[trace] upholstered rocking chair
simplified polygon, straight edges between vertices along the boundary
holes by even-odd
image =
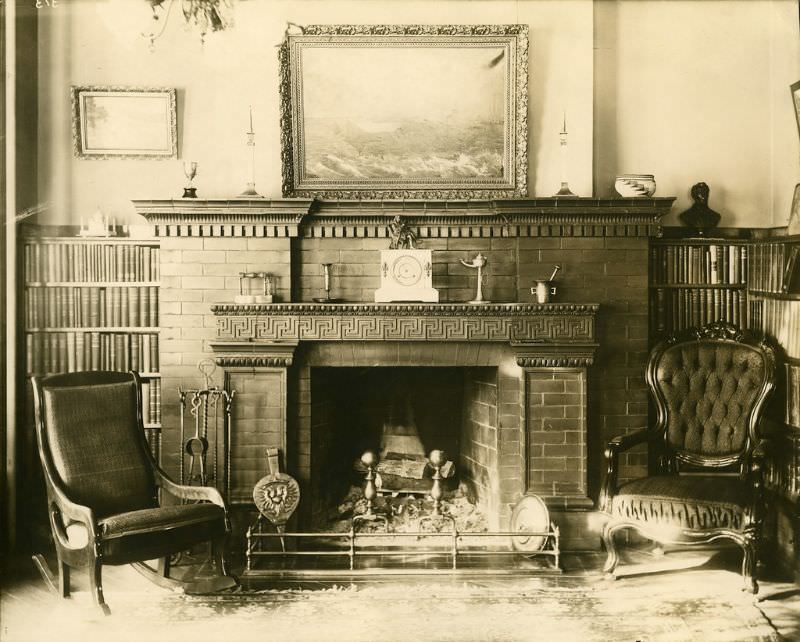
[[[774,387],[774,354],[769,346],[746,337],[740,330],[730,324],[716,323],[666,339],[652,350],[645,374],[657,411],[657,419],[651,430],[643,430],[613,439],[606,448],[607,473],[599,504],[608,517],[602,536],[608,555],[604,571],[612,579],[619,559],[613,535],[627,527],[660,544],[704,545],[723,538],[735,541],[743,550],[742,573],[746,589],[757,594],[758,586],[755,574],[764,507],[763,492],[763,468],[768,442],[759,436],[759,422],[766,399]],[[644,441],[658,450],[656,474],[618,485],[619,454]]]
[[[35,555],[34,560],[49,586],[65,598],[70,595],[70,568],[88,568],[94,601],[107,615],[110,611],[104,600],[102,584],[102,566],[132,563],[160,584],[168,586],[186,586],[170,576],[170,556],[204,542],[210,542],[218,576],[204,584],[209,591],[236,585],[235,579],[229,576],[223,552],[229,524],[226,506],[219,492],[215,488],[181,486],[171,481],[154,460],[144,435],[141,411],[141,386],[137,373],[103,372],[80,372],[32,379],[37,438],[47,491],[49,518],[58,561],[58,588],[43,556]],[[159,560],[157,569],[143,563],[150,560]],[[80,537],[70,537],[70,531],[83,531]],[[168,496],[173,498],[172,503],[161,502]]]

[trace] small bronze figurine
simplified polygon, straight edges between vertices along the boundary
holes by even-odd
[[[689,208],[680,214],[679,217],[684,224],[695,229],[699,236],[705,236],[706,231],[717,226],[721,217],[719,213],[709,208],[708,203],[710,189],[706,183],[701,182],[694,185],[691,190],[691,194],[694,204]]]
[[[399,215],[396,215],[389,227],[389,232],[391,240],[390,245],[390,249],[415,249],[416,235],[413,231],[402,219]]]

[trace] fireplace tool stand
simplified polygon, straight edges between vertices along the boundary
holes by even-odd
[[[364,492],[366,510],[352,518],[349,531],[343,532],[287,532],[279,528],[274,532],[265,532],[263,515],[246,531],[246,567],[241,577],[242,581],[336,578],[350,578],[358,576],[456,574],[466,576],[519,576],[525,574],[560,574],[559,528],[550,521],[543,501],[535,495],[526,497],[517,505],[525,511],[515,510],[511,529],[506,531],[459,531],[454,518],[443,509],[442,467],[448,462],[444,451],[433,450],[430,454],[429,461],[434,471],[430,496],[434,502],[432,514],[420,518],[420,529],[412,532],[391,532],[389,517],[375,508],[377,455],[368,451],[360,458],[366,469]],[[551,563],[546,565],[521,565],[477,566],[467,561],[482,557],[491,563],[494,557],[550,558]],[[413,565],[424,558],[449,560],[447,565],[425,563]],[[329,563],[338,557],[347,559],[347,567]],[[364,530],[364,525],[380,523],[380,527]],[[533,519],[524,515],[531,515],[531,503],[537,509]],[[432,530],[422,530],[421,525],[431,523]],[[291,540],[296,544],[290,547],[284,545],[284,540]],[[303,567],[300,562],[309,559],[312,565]],[[358,559],[368,560],[367,564],[359,566]],[[279,548],[269,543],[280,540]]]
[[[216,367],[212,360],[204,359],[198,363],[198,368],[205,378],[205,388],[187,389],[179,388],[181,410],[180,421],[180,442],[182,446],[180,461],[180,483],[191,485],[212,485],[222,492],[227,501],[230,496],[230,432],[231,409],[235,391],[229,392],[211,385],[211,378]],[[187,437],[186,418],[187,408],[193,427],[192,435]],[[220,476],[220,460],[224,469]],[[207,467],[211,456],[211,468]]]

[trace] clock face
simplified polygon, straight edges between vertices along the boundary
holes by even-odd
[[[394,279],[399,285],[406,286],[412,286],[419,282],[422,276],[423,269],[421,263],[416,257],[408,255],[401,255],[395,259],[392,265],[391,272]]]

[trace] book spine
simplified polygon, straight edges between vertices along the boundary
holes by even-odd
[[[138,326],[140,321],[139,316],[139,288],[133,287],[129,287],[126,292],[128,301],[128,313],[126,325],[133,326]]]
[[[143,381],[141,385],[142,417],[144,423],[152,423],[150,420],[150,382]]]

